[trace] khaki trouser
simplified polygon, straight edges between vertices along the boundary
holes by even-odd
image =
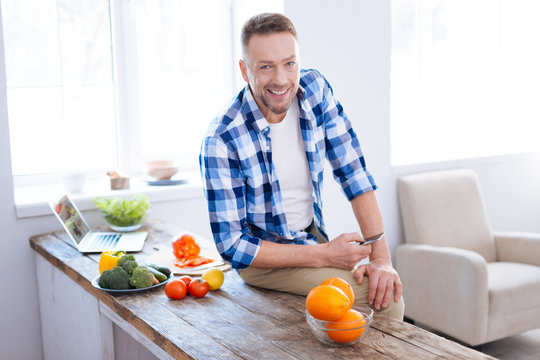
[[[308,268],[302,267],[280,268],[269,269],[263,268],[248,267],[239,272],[240,277],[249,285],[306,296],[312,288],[319,285],[328,278],[333,277],[339,277],[351,284],[355,294],[355,303],[360,304],[368,304],[368,289],[369,279],[364,277],[362,284],[358,284],[350,271],[341,269],[325,267],[326,268]],[[385,314],[391,318],[402,321],[404,314],[404,303],[402,298],[396,303],[393,296],[390,305],[386,308],[380,310],[381,313]],[[317,236],[319,242],[327,241],[315,228],[310,232]]]

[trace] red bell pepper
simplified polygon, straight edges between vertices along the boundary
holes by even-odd
[[[200,251],[200,247],[192,236],[188,234],[184,234],[179,238],[172,242],[173,250],[174,255],[178,261],[174,264],[177,266],[182,268],[187,267],[193,267],[198,266],[209,263],[214,261],[213,259],[207,258],[203,256],[199,256]]]
[[[200,252],[200,248],[192,236],[188,234],[185,234],[176,240],[172,242],[174,256],[179,260],[190,259],[198,256]]]

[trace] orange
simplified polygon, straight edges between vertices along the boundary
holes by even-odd
[[[319,320],[332,321],[339,319],[345,314],[350,307],[350,303],[349,299],[345,293],[337,287],[330,285],[320,285],[313,288],[308,294],[306,298],[306,307],[310,315]]]
[[[333,330],[327,330],[327,333],[330,339],[340,343],[349,343],[354,341],[360,337],[364,333],[365,328],[358,328],[365,325],[366,321],[361,313],[353,309],[351,309],[346,312],[344,316],[340,318],[335,322],[329,323],[325,326],[329,329],[335,329]],[[350,322],[354,321],[354,323]]]
[[[350,304],[349,309],[351,308],[354,303],[355,299],[354,291],[349,283],[343,279],[338,277],[331,277],[322,282],[321,285],[332,285],[337,287],[343,291],[347,296],[349,298]]]

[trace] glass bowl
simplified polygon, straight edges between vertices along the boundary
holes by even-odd
[[[112,230],[120,232],[128,232],[137,230],[141,227],[144,220],[149,212],[148,209],[142,216],[134,217],[130,217],[126,216],[118,217],[114,215],[106,213],[100,210],[99,209],[100,214],[104,217],[107,222]]]
[[[363,337],[364,337],[373,319],[373,311],[370,307],[363,305],[355,305],[352,309],[357,311],[363,315],[363,319],[350,321],[325,321],[317,319],[310,315],[307,309],[305,312],[306,320],[314,336],[320,341],[325,344],[335,346],[342,346],[351,345],[357,342]]]

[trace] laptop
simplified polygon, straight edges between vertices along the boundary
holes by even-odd
[[[116,251],[121,250],[128,252],[137,252],[142,250],[147,237],[148,233],[144,231],[127,233],[109,232],[95,232],[91,231],[90,227],[83,217],[81,213],[69,197],[68,195],[64,195],[57,201],[53,201],[49,202],[49,206],[64,228],[75,246],[81,253],[97,253],[108,250]]]

